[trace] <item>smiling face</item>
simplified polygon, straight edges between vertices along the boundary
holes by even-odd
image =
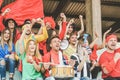
[[[73,32],[73,26],[70,25],[68,28],[67,34],[68,33],[69,34]]]
[[[3,34],[3,38],[6,43],[10,38],[10,31],[9,30],[5,30]]]
[[[53,50],[58,51],[59,51],[60,47],[60,42],[62,41],[58,38],[53,38],[51,41],[50,46]]]
[[[29,54],[33,56],[35,54],[36,46],[35,42],[31,40],[28,44],[28,51],[31,53]]]
[[[46,28],[47,30],[51,29],[51,23],[50,22],[46,22],[45,26],[46,24]]]
[[[75,34],[71,35],[71,36],[69,40],[70,44],[75,45],[77,41],[77,36],[78,35]]]
[[[29,24],[26,25],[27,29],[26,33],[27,35],[31,34],[31,25]]]
[[[110,41],[107,42],[107,48],[110,50],[115,50],[116,49],[117,39],[116,38],[112,38],[108,40]]]
[[[26,35],[30,35],[31,33],[31,24],[25,24],[22,28],[22,30],[26,29]]]
[[[9,22],[8,20],[8,26],[10,29],[14,29],[15,25],[14,21],[10,20]]]

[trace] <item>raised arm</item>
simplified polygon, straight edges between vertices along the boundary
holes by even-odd
[[[20,52],[17,53],[23,54],[25,52],[25,48],[24,41],[25,35],[28,28],[26,27],[25,27],[23,31],[19,40],[17,41],[16,46],[16,50]],[[25,26],[27,25],[23,25]]]
[[[79,17],[81,24],[81,28],[78,32],[78,37],[80,37],[80,33],[81,35],[84,31],[84,28],[83,17],[82,15],[79,15]]]
[[[91,42],[93,43],[90,43],[90,48],[92,49],[96,43],[96,42],[99,38],[98,34],[97,33],[96,31],[95,34],[96,38]]]
[[[44,21],[42,19],[39,19],[42,25],[41,27],[42,27],[42,32],[40,30],[37,35],[35,35],[35,38],[37,41],[38,43],[45,40],[48,38],[48,33],[47,33],[47,30],[44,24]],[[41,34],[42,33],[42,34]]]
[[[8,7],[2,14],[1,12],[0,19],[0,31],[3,31],[5,27],[3,24],[3,20],[5,15],[9,12],[10,12],[10,9]]]
[[[60,16],[62,19],[62,28],[59,34],[60,39],[62,40],[64,38],[66,30],[66,26],[67,22],[66,21],[66,17],[64,13],[61,13]]]
[[[10,8],[9,8],[5,9],[5,11],[0,15],[5,16],[9,11],[10,13]]]
[[[67,37],[67,34],[69,26],[73,23],[74,23],[74,19],[72,18],[68,23],[67,25],[65,34],[64,39],[68,38]]]
[[[105,47],[105,40],[106,36],[111,30],[111,28],[107,30],[103,35],[103,40],[101,45],[98,45],[98,49],[101,49]]]
[[[35,21],[40,24],[41,24],[41,26],[37,34],[39,35],[43,33],[43,31],[42,30],[45,25],[43,20],[40,18],[39,18]]]
[[[84,50],[83,48],[83,58],[79,64],[78,67],[78,71],[81,71],[83,69],[84,65],[84,64],[88,59],[89,55],[88,57],[88,53],[85,48]]]
[[[112,28],[109,29],[104,33],[103,38],[102,47],[104,48],[105,47],[105,43],[106,35],[110,32]]]

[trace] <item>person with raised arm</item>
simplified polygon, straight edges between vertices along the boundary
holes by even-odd
[[[22,46],[18,48],[20,48],[20,52],[19,56],[22,61],[22,80],[32,80],[30,79],[39,80],[43,80],[43,77],[41,73],[42,73],[43,69],[42,68],[42,64],[39,62],[42,62],[42,57],[39,52],[38,47],[38,45],[36,41],[37,40],[31,39],[26,43],[26,47],[25,49],[24,45],[20,45]]]
[[[54,36],[50,38],[49,45],[48,44],[49,48],[49,52],[48,53],[44,55],[43,60],[46,64],[42,64],[44,65],[44,68],[46,71],[45,70],[46,74],[46,79],[44,80],[68,80],[71,78],[67,76],[64,78],[61,77],[61,76],[53,78],[55,77],[51,75],[50,76],[49,72],[52,68],[53,67],[58,65],[59,66],[64,66],[68,63],[67,62],[64,56],[63,55],[61,50],[60,49],[60,43],[61,41],[58,36]]]
[[[120,67],[119,69],[120,63],[120,48],[116,49],[117,40],[117,36],[114,34],[110,34],[108,35],[107,35],[105,40],[106,44],[106,49],[102,54],[100,57],[99,62],[99,64],[102,69],[102,78],[105,80],[120,80]]]

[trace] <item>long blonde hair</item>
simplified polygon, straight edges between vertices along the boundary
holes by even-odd
[[[27,53],[29,45],[29,44],[32,40],[35,44],[36,46],[35,53],[34,51],[35,55],[33,55],[42,61],[42,57],[39,51],[37,42],[34,40],[32,39],[27,42],[25,51],[27,55]]]
[[[12,49],[12,37],[11,32],[9,28],[6,28],[2,31],[1,36],[1,42],[0,42],[3,49],[4,49],[4,43],[5,45],[4,41],[5,43],[4,38],[5,31],[7,31],[7,29],[10,33],[9,40],[7,42],[8,47],[8,51],[10,51],[11,53]]]

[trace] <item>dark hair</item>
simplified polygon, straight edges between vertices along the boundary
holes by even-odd
[[[57,36],[53,36],[47,40],[47,44],[46,46],[48,53],[51,49],[50,45],[51,41],[55,38],[58,38],[59,40],[59,36],[55,35]]]
[[[32,22],[31,21],[30,19],[25,19],[24,24],[30,24],[28,21]]]
[[[55,30],[54,29],[50,29],[47,31],[48,35],[49,38],[53,36],[52,35]]]
[[[70,36],[76,35],[77,37],[77,32],[74,32],[70,33],[70,35],[68,39],[68,40],[72,37]]]
[[[11,18],[7,19],[6,19],[4,23],[5,27],[9,28],[8,23],[9,21],[13,21],[14,23],[14,28],[12,40],[14,42],[15,41],[16,31],[16,27],[18,26],[15,20]]]
[[[4,38],[3,40],[5,32],[6,31],[8,30],[10,32],[10,36],[8,42],[7,41],[8,46],[8,50],[11,51],[12,49],[12,41],[11,32],[9,28],[6,28],[2,31],[1,36],[1,42],[0,42],[3,49],[4,49]]]
[[[69,25],[72,26],[73,30],[73,33],[75,31],[76,27],[77,27],[75,23],[73,23]]]

